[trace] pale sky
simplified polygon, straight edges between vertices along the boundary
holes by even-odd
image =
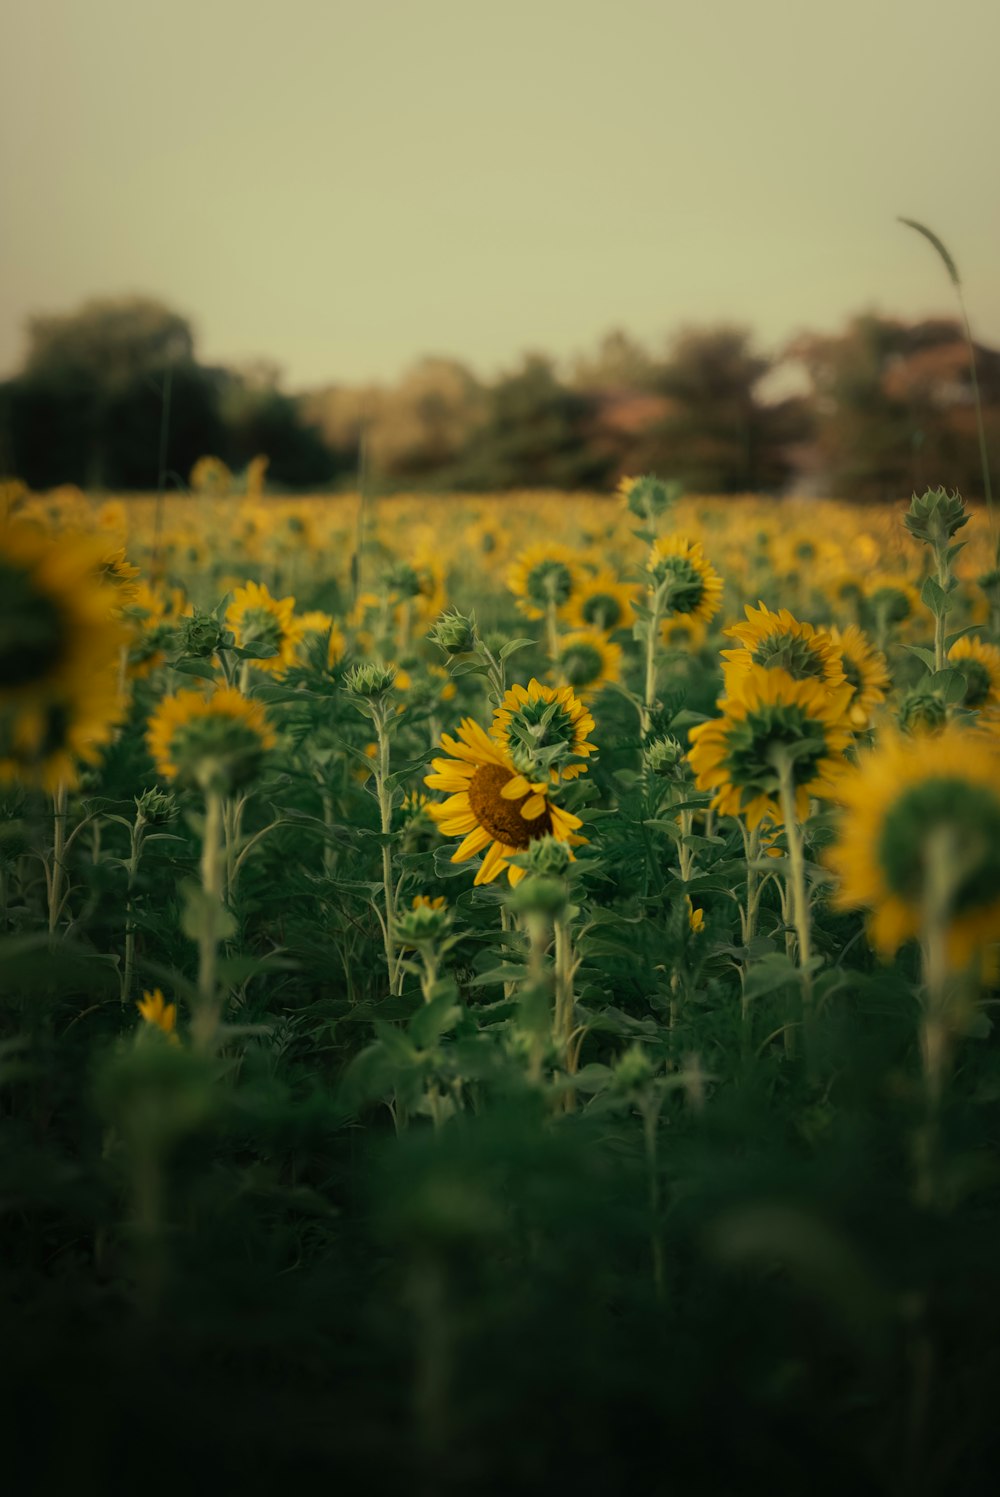
[[[394,377],[423,353],[453,354],[489,375],[536,348],[564,358],[589,350],[606,330],[619,326],[656,347],[681,323],[748,322],[769,348],[803,327],[832,329],[863,308],[904,316],[952,311],[951,290],[930,246],[894,221],[898,213],[926,221],[948,244],[960,267],[975,333],[1000,345],[999,0],[438,0],[6,0],[0,68],[0,374],[18,366],[27,314],[69,310],[89,296],[141,292],[160,297],[192,320],[204,361],[276,360],[290,386]]]

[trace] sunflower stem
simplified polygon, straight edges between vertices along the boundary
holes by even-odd
[[[120,992],[121,1007],[125,1006],[131,991],[134,971],[136,929],[133,918],[133,892],[141,856],[146,818],[140,808],[130,832],[130,854],[127,866],[125,940]]]
[[[392,788],[390,782],[390,746],[385,705],[379,702],[373,715],[377,739],[377,753],[375,773],[377,795],[380,813],[382,874],[385,920],[383,930],[385,954],[390,994],[397,993],[400,974],[398,967],[395,936],[395,895],[390,841],[392,810]]]
[[[223,867],[222,848],[223,826],[223,796],[219,790],[210,787],[206,792],[206,811],[203,832],[201,864],[201,879],[204,898],[199,933],[198,1011],[194,1017],[192,1031],[197,1049],[209,1050],[215,1038],[221,1015],[217,987],[218,938],[223,899]]]
[[[646,621],[645,656],[645,674],[643,700],[640,709],[640,733],[645,737],[650,731],[653,711],[657,698],[659,657],[657,647],[659,639],[659,630],[668,583],[664,582],[648,590],[650,616]]]
[[[554,921],[555,959],[555,1025],[557,1042],[563,1053],[563,1061],[566,1071],[571,1075],[575,1069],[571,1054],[571,1041],[575,1025],[574,958],[569,922],[563,915]]]
[[[947,614],[943,602],[935,614],[935,671],[939,672],[945,669],[947,664],[946,637]],[[947,592],[951,577],[951,568],[948,558],[946,545],[935,546],[935,554],[937,565],[937,580],[942,591]]]
[[[64,862],[66,846],[67,794],[66,784],[60,784],[55,791],[53,797],[53,846],[51,875],[49,882],[48,928],[50,935],[55,934],[63,901],[62,888],[65,870]]]
[[[798,959],[802,980],[803,1011],[807,1026],[812,1012],[811,931],[810,909],[806,881],[802,834],[797,815],[792,763],[786,752],[778,750],[774,758],[779,777],[779,791],[788,849],[791,914],[797,938]]]
[[[929,836],[924,859],[925,880],[921,946],[924,999],[920,1039],[925,1098],[925,1124],[918,1151],[919,1163],[918,1196],[923,1204],[931,1206],[940,1199],[940,1113],[950,1065],[952,1030],[949,1016],[951,975],[948,953],[948,930],[956,890],[962,874],[962,862],[952,828],[938,827]]]
[[[546,631],[547,651],[552,672],[556,677],[559,657],[559,635],[557,615],[558,605],[554,597],[550,597],[546,604]]]

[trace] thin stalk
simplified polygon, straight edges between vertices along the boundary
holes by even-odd
[[[935,672],[945,669],[947,662],[946,640],[947,624],[947,615],[942,605],[935,614]],[[935,546],[935,555],[937,566],[937,581],[942,590],[946,591],[951,577],[951,569],[947,557],[947,545]]]
[[[62,892],[65,870],[64,862],[66,847],[67,791],[65,784],[60,784],[53,796],[53,848],[51,873],[48,883],[49,902],[48,907],[48,927],[50,935],[55,934],[63,902]]]
[[[929,837],[925,859],[925,884],[921,947],[924,990],[924,1008],[920,1036],[925,1098],[925,1123],[922,1143],[918,1194],[924,1204],[932,1205],[939,1195],[940,1153],[940,1113],[950,1065],[952,1027],[949,1021],[950,991],[950,967],[947,948],[947,933],[956,887],[961,876],[961,860],[951,830],[941,827]]]
[[[206,812],[203,833],[201,864],[201,879],[204,898],[199,935],[198,1008],[192,1028],[197,1048],[208,1049],[214,1039],[221,1014],[218,992],[217,970],[218,954],[218,919],[223,903],[223,796],[219,791],[211,789],[206,792]]]
[[[397,993],[399,974],[395,937],[395,894],[390,841],[392,810],[392,790],[389,782],[390,768],[390,745],[384,705],[380,704],[374,715],[377,740],[377,753],[375,777],[380,816],[383,895],[385,911],[383,929],[384,947],[390,994]]]
[[[575,1025],[574,956],[569,922],[563,915],[554,921],[555,996],[555,1030],[557,1043],[563,1054],[564,1066],[569,1074],[573,1074],[575,1067],[572,1063],[571,1040]]]
[[[120,994],[121,1006],[125,1006],[131,993],[134,971],[136,930],[133,920],[133,892],[141,856],[146,819],[140,809],[130,832],[130,854],[127,866],[127,879],[125,941]]]
[[[650,618],[646,620],[647,632],[645,642],[645,668],[643,698],[639,713],[641,734],[645,736],[650,730],[653,709],[657,698],[659,658],[658,654],[659,630],[665,596],[668,584],[663,583],[648,589],[649,608]]]
[[[779,790],[788,850],[789,874],[788,887],[791,898],[791,914],[797,938],[798,956],[802,985],[803,1022],[808,1042],[812,1016],[813,996],[811,962],[812,953],[810,908],[806,880],[802,836],[797,814],[791,762],[785,753],[780,753],[775,760],[779,778]],[[786,1052],[794,1043],[794,1033],[790,1028],[786,1033]]]

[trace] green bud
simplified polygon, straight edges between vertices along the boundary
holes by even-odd
[[[667,778],[675,778],[683,774],[685,759],[685,752],[683,747],[673,735],[665,735],[653,739],[643,747],[643,759],[645,767],[650,773]]]
[[[907,529],[916,539],[942,549],[968,521],[970,517],[966,511],[963,499],[957,491],[950,495],[943,487],[933,490],[927,489],[922,496],[913,495],[909,509],[903,521]]]
[[[570,852],[567,843],[550,834],[532,840],[524,852],[518,855],[517,862],[530,872],[548,876],[557,877],[565,875],[568,870],[570,862]]]
[[[434,902],[419,895],[414,901],[412,908],[397,914],[395,921],[395,932],[400,944],[417,948],[436,944],[447,932],[451,923],[451,914],[444,902]]]
[[[652,1079],[654,1072],[653,1067],[641,1045],[634,1044],[619,1057],[613,1068],[613,1083],[615,1090],[626,1092],[637,1090],[643,1087]]]
[[[898,709],[898,721],[901,728],[913,736],[932,734],[941,730],[947,722],[947,707],[940,697],[934,693],[925,689],[918,688],[909,692],[902,700]]]
[[[403,560],[395,564],[384,574],[383,581],[386,589],[403,599],[415,598],[421,594],[421,583],[419,575],[411,565]]]
[[[182,620],[178,636],[181,655],[197,658],[209,658],[223,645],[224,631],[218,620],[212,614],[204,614],[196,611],[193,615]]]
[[[993,569],[978,578],[978,584],[992,610],[1000,610],[1000,569]]]
[[[476,622],[474,613],[467,616],[455,609],[441,613],[429,633],[429,639],[450,655],[458,655],[471,652],[476,648],[477,642]]]
[[[510,897],[511,906],[520,914],[536,914],[555,919],[564,912],[568,901],[568,892],[564,879],[541,873],[530,873],[515,886]]]
[[[148,824],[153,826],[169,824],[177,816],[177,808],[174,796],[171,792],[164,792],[152,787],[135,798],[138,816]]]
[[[644,521],[652,521],[663,515],[680,497],[681,487],[675,483],[668,484],[652,475],[645,475],[632,481],[627,496],[627,504],[631,512]]]
[[[384,697],[392,688],[396,678],[396,668],[375,663],[367,663],[354,665],[345,675],[343,684],[346,690],[352,695],[360,698],[377,699]]]

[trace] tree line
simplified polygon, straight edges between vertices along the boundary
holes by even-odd
[[[888,498],[942,481],[976,497],[982,485],[968,349],[959,322],[946,317],[907,322],[870,313],[856,316],[835,334],[804,333],[774,355],[761,352],[748,329],[728,326],[682,329],[659,353],[621,332],[609,333],[595,352],[565,370],[543,354],[528,354],[517,367],[489,382],[455,359],[424,358],[393,385],[329,386],[296,397],[283,391],[276,368],[262,363],[237,370],[200,364],[190,323],[169,308],[148,298],[91,301],[74,313],[31,319],[24,368],[0,386],[0,469],[41,489],[68,482],[95,489],[140,490],[184,486],[198,457],[211,453],[239,473],[259,454],[268,456],[268,483],[275,491],[353,486],[363,466],[370,482],[381,487],[425,487],[476,490],[608,487],[624,474],[657,470],[696,492],[820,492],[859,500]],[[1000,446],[1000,351],[976,344],[975,357],[990,449]]]

